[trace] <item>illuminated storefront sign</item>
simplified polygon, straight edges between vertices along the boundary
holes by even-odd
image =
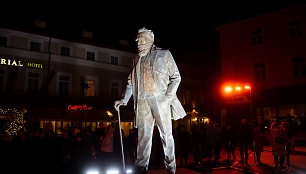
[[[75,110],[73,111],[82,110],[91,110],[92,108],[93,107],[89,107],[86,105],[81,106],[83,105],[68,105],[68,110]]]
[[[19,67],[23,67],[24,65],[24,63],[22,61],[18,60],[11,59],[5,58],[1,58],[0,61],[0,65],[15,66]],[[29,62],[25,64],[27,67],[38,68],[42,69],[43,67],[43,65],[41,64]]]
[[[42,64],[32,63],[28,62],[27,65],[29,67],[38,68],[42,69],[43,68]]]
[[[2,65],[17,66],[22,66],[24,65],[20,62],[22,61],[19,61],[8,59],[1,58],[0,64]]]

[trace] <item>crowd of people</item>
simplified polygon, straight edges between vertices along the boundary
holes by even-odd
[[[80,173],[84,174],[88,168],[95,165],[100,167],[115,164],[122,165],[119,130],[111,125],[107,126],[102,126],[93,131],[92,132],[91,127],[87,127],[83,130],[77,127],[70,127],[62,129],[60,135],[55,134],[50,126],[34,130],[20,130],[16,136],[11,136],[4,134],[0,136],[0,153],[3,160],[3,168],[11,173],[63,173],[67,174],[71,173],[75,174]],[[123,140],[125,148],[126,161],[130,164],[134,162],[135,158],[135,153],[137,141],[137,131],[131,128],[129,136],[123,136]]]
[[[119,131],[116,126],[109,125],[100,127],[93,132],[89,126],[82,130],[75,128],[66,128],[61,131],[61,135],[56,135],[51,128],[39,129],[31,131],[19,131],[17,136],[2,135],[0,140],[1,148],[1,155],[5,162],[3,166],[9,171],[39,173],[42,171],[45,173],[83,173],[87,166],[94,162],[99,165],[122,164],[121,149]],[[290,141],[294,134],[286,122],[279,125],[276,122],[272,123],[271,128],[266,131],[259,125],[251,125],[246,118],[242,118],[240,125],[228,125],[222,128],[217,122],[211,121],[209,123],[193,125],[190,132],[186,130],[185,126],[181,125],[174,129],[173,132],[176,148],[176,156],[179,167],[188,165],[189,154],[193,154],[193,163],[198,164],[204,158],[208,157],[209,162],[219,161],[220,157],[220,150],[224,147],[228,156],[228,161],[236,161],[235,150],[238,149],[240,153],[240,161],[243,167],[248,167],[248,157],[250,149],[256,153],[257,159],[257,163],[261,165],[261,153],[265,144],[270,143],[272,147],[272,152],[275,162],[275,167],[283,167],[285,159],[289,159],[289,153],[292,148]],[[163,168],[164,164],[163,149],[157,126],[153,133],[152,150],[149,169],[154,169]],[[137,141],[137,129],[129,129],[129,136],[123,136],[125,159],[127,165],[133,165],[136,159]]]
[[[186,152],[189,151],[193,152],[193,162],[199,164],[204,158],[208,158],[208,162],[218,162],[220,159],[220,151],[223,147],[227,153],[227,159],[224,159],[225,161],[232,162],[238,159],[244,169],[250,167],[248,162],[249,154],[254,152],[256,158],[255,160],[258,166],[262,164],[261,155],[264,149],[264,145],[272,145],[272,154],[274,157],[275,167],[284,167],[285,158],[288,163],[289,161],[289,154],[294,148],[293,138],[295,131],[295,126],[291,126],[288,122],[281,122],[279,125],[276,121],[271,124],[271,128],[264,128],[262,125],[250,123],[246,118],[242,118],[239,124],[229,125],[222,127],[216,122],[212,121],[206,124],[202,124],[194,125],[190,134],[183,129],[179,128],[176,130],[177,136],[176,135],[178,156],[181,157],[179,165],[185,166],[187,164],[182,161],[186,159]],[[237,158],[235,154],[235,150],[239,150],[240,158]]]

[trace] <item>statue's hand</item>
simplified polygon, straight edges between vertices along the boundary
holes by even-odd
[[[115,109],[118,110],[121,105],[126,106],[126,102],[125,104],[124,100],[117,100],[119,101],[115,101],[114,104]]]

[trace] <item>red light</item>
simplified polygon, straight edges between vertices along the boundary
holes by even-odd
[[[79,110],[91,110],[92,108],[93,107],[89,107],[86,105],[81,106],[83,105],[68,105],[68,110],[76,110],[74,111]]]
[[[235,89],[235,90],[240,91],[241,89],[241,87],[240,86],[236,86]]]
[[[232,88],[230,87],[225,87],[225,92],[231,92]]]
[[[250,86],[246,85],[245,88],[246,89],[250,89]]]

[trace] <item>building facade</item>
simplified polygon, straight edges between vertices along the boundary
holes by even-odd
[[[222,73],[222,83],[231,85],[234,92],[235,90],[235,85],[251,85],[251,91],[245,95],[250,95],[250,100],[245,100],[245,102],[237,101],[227,102],[227,109],[223,114],[229,116],[228,120],[238,119],[240,109],[240,116],[244,115],[259,123],[262,123],[267,120],[282,120],[289,116],[294,117],[301,117],[305,116],[306,110],[306,67],[305,63],[306,57],[306,19],[306,5],[262,15],[241,21],[228,24],[217,28],[220,34],[221,63]],[[242,113],[241,109],[242,105],[251,110]],[[236,110],[238,112],[230,113],[229,104],[232,110]]]
[[[67,126],[76,126],[81,123],[84,127],[89,125],[93,127],[97,127],[100,121],[109,121],[115,119],[111,115],[116,113],[113,107],[113,101],[118,99],[121,95],[124,86],[132,65],[132,60],[136,55],[134,53],[101,47],[91,44],[79,42],[73,42],[57,38],[53,38],[43,35],[8,29],[0,28],[0,105],[4,108],[16,108],[27,111],[24,115],[24,120],[31,122],[39,122],[41,128],[48,122],[51,123],[54,131]],[[122,117],[127,124],[122,125],[131,129],[133,125],[133,116],[128,109]]]

